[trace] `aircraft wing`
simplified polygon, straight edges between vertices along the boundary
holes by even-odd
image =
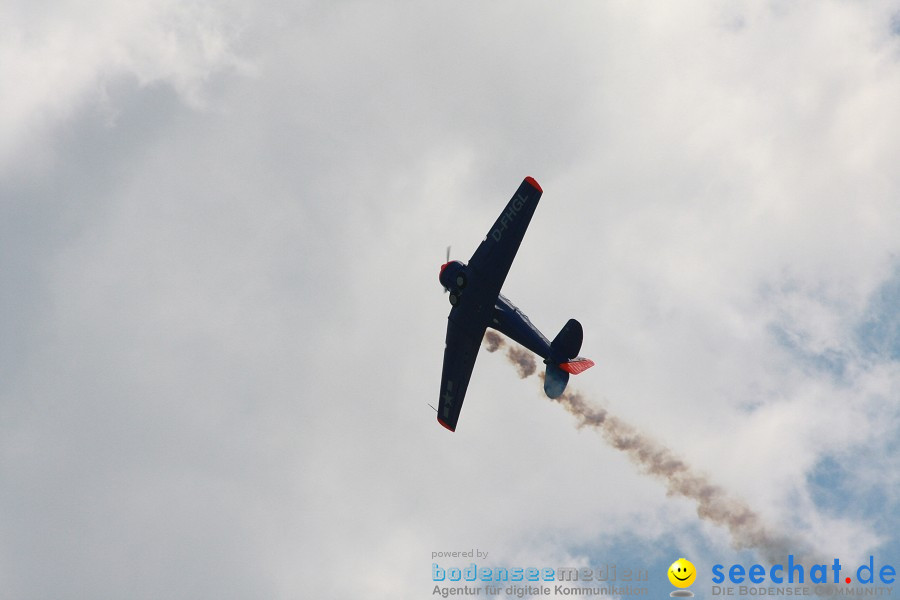
[[[484,285],[481,293],[488,297],[496,298],[501,289],[541,196],[542,190],[538,183],[531,177],[526,177],[489,231],[486,237],[476,250],[468,264],[468,269],[474,272],[474,277]]]
[[[452,314],[448,321],[437,421],[451,432],[455,430],[482,339],[486,328],[486,324],[473,327],[464,327],[456,322]]]

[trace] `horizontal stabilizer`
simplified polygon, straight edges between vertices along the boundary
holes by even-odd
[[[551,347],[555,356],[566,359],[572,359],[577,356],[581,348],[583,337],[583,329],[580,323],[574,319],[570,319],[556,336],[551,343]]]
[[[546,395],[552,399],[556,399],[562,395],[567,385],[570,374],[552,363],[548,363],[547,366],[544,381],[544,390]]]
[[[559,367],[566,372],[572,374],[580,374],[596,364],[592,360],[582,357],[577,357],[564,363],[559,364]]]

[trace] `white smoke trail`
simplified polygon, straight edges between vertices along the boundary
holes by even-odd
[[[634,426],[610,414],[606,409],[588,402],[582,393],[571,389],[553,401],[558,403],[578,419],[578,428],[589,427],[595,429],[610,446],[625,453],[643,472],[662,480],[670,496],[680,496],[695,501],[699,518],[728,528],[735,549],[755,549],[767,560],[772,563],[783,561],[791,549],[797,554],[799,542],[775,532],[742,500],[729,496],[727,492],[693,469],[668,448],[641,432]],[[490,353],[507,346],[506,356],[517,369],[523,379],[536,371],[535,361],[531,353],[517,345],[508,345],[500,335],[489,330],[485,336],[486,347]]]

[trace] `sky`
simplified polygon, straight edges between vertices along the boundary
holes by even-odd
[[[448,303],[436,278],[446,251],[466,262],[524,176],[533,176],[545,191],[503,290],[550,338],[573,316],[585,326],[583,353],[598,364],[569,385],[747,510],[794,554],[900,566],[900,236],[900,3],[895,1],[473,2],[258,1],[4,2],[0,21],[0,341],[0,598],[433,598],[433,566],[468,567],[470,559],[433,557],[434,552],[480,550],[484,567],[603,567],[647,569],[650,594],[668,594],[667,567],[682,555],[697,565],[696,595],[711,598],[711,566],[773,562],[767,549],[745,544],[594,430],[542,395],[538,378],[521,379],[501,353],[480,352],[456,433],[448,433],[435,420]]]

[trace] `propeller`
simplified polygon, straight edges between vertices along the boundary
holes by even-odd
[[[445,264],[449,262],[450,260],[450,255],[451,247],[449,244],[446,249],[446,257]],[[445,294],[449,292],[449,289],[446,287],[444,287],[444,292]]]

